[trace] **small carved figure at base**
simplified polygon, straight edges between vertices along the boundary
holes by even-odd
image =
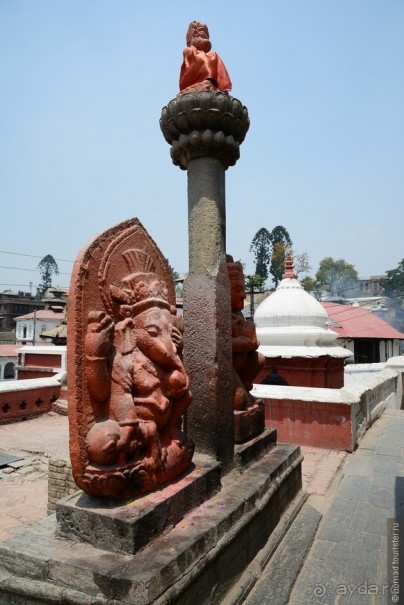
[[[88,324],[74,336],[76,358],[82,362],[82,371],[72,377],[71,427],[71,452],[73,475],[79,486],[89,494],[126,499],[145,493],[176,478],[189,467],[193,453],[193,443],[187,440],[181,428],[182,417],[191,401],[189,382],[181,360],[182,340],[181,325],[175,314],[175,296],[170,271],[165,260],[141,225],[135,220],[118,227],[110,238],[101,239],[97,249],[104,253],[98,261],[89,251],[88,259],[80,259],[78,275],[73,273],[73,323],[77,331],[78,319]],[[95,274],[98,278],[98,297],[90,277]],[[82,283],[88,277],[90,284]]]
[[[203,90],[219,90],[225,92],[231,91],[232,83],[225,67],[221,59],[217,53],[211,51],[211,43],[209,39],[209,34],[207,26],[194,20],[189,26],[186,37],[187,46],[183,52],[183,62],[180,74],[180,94]]]
[[[258,434],[264,430],[263,404],[261,400],[257,400],[249,393],[253,387],[253,381],[265,365],[265,357],[257,351],[259,344],[256,333],[255,325],[251,322],[246,320],[242,312],[246,295],[243,269],[240,262],[234,262],[233,257],[227,254],[227,267],[231,288],[232,324],[233,377],[233,404],[235,412],[235,426],[240,427],[235,435],[237,444]],[[240,417],[244,412],[245,420]],[[244,431],[244,435],[239,434]]]
[[[245,410],[242,411],[234,410],[234,439],[236,444],[240,444],[250,440],[263,432],[265,428],[265,416],[264,403],[262,399],[257,399]]]

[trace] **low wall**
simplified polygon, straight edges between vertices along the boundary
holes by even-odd
[[[66,358],[67,350],[66,346],[55,346],[50,344],[46,346],[25,346],[18,350],[18,364],[16,367],[18,380],[32,379],[50,377],[66,369]]]
[[[48,515],[56,511],[56,503],[63,498],[80,490],[73,480],[71,464],[70,461],[61,459],[55,459],[51,458],[49,461],[48,482]]]
[[[389,368],[393,370],[398,373],[397,396],[398,401],[400,404],[400,409],[404,409],[404,356],[398,356],[388,359],[385,365]]]
[[[293,443],[316,447],[323,447],[353,451],[359,439],[386,407],[398,409],[402,406],[398,387],[398,373],[389,367],[381,371],[354,382],[341,389],[320,389],[308,387],[294,387],[261,385],[255,385],[251,394],[264,400],[265,408],[266,426],[277,428],[278,442]]]
[[[65,378],[65,371],[51,377],[22,380],[17,380],[0,382],[0,424],[3,424],[27,419],[52,410],[52,405],[59,397],[62,382]]]
[[[387,363],[383,362],[382,363],[356,364],[347,364],[344,369],[344,386],[347,386],[357,381],[368,377],[380,372],[385,369]]]

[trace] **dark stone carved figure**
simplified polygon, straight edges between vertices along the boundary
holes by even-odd
[[[189,26],[186,37],[187,46],[183,52],[183,63],[181,67],[180,78],[180,94],[203,90],[218,90],[227,92],[231,90],[232,84],[226,68],[218,54],[211,51],[211,43],[209,39],[209,32],[206,25],[193,20]]]
[[[257,351],[259,344],[254,323],[246,320],[242,313],[246,296],[243,269],[240,262],[234,262],[232,255],[226,255],[227,266],[231,287],[232,325],[233,375],[233,401],[235,410],[243,411],[256,401],[249,392],[253,387],[253,381],[265,364],[265,357]]]
[[[166,261],[139,222],[135,220],[122,224],[99,237],[97,251],[104,251],[99,262],[90,251],[87,265],[81,255],[76,263],[77,267],[72,279],[74,323],[83,322],[79,329],[82,340],[75,345],[76,360],[81,348],[82,363],[74,392],[70,417],[71,433],[71,453],[74,477],[79,486],[87,493],[122,498],[127,498],[148,492],[178,476],[189,466],[194,448],[181,431],[181,419],[191,400],[188,379],[181,360],[182,335],[175,308],[175,298],[171,275]],[[98,299],[96,305],[86,304],[86,289],[90,298]],[[84,429],[76,426],[83,415]],[[98,269],[98,285],[92,276]],[[82,290],[85,297],[77,297],[78,290]],[[94,297],[95,287],[100,295]]]

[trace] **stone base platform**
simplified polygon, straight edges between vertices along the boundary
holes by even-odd
[[[135,554],[108,551],[84,542],[74,541],[56,536],[56,516],[52,515],[29,530],[0,544],[0,602],[5,605],[45,605],[62,603],[66,605],[158,605],[219,604],[274,531],[279,531],[283,513],[302,504],[301,477],[302,456],[299,447],[291,445],[272,445],[268,432],[265,438],[269,447],[254,461],[242,469],[238,468],[224,477],[221,490],[199,505],[168,531],[157,537]]]
[[[185,515],[213,496],[221,487],[221,464],[207,456],[195,455],[190,472],[181,477],[169,485],[156,490],[151,493],[124,503],[116,500],[92,497],[82,492],[75,493],[56,504],[57,536],[89,543],[99,549],[130,554],[134,554],[155,538],[166,533],[181,521]]]

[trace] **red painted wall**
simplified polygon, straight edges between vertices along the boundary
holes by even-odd
[[[55,372],[51,371],[47,368],[39,368],[33,369],[24,367],[24,368],[18,370],[18,380],[28,379],[41,378],[55,376]]]
[[[40,353],[36,354],[32,353],[25,353],[25,366],[36,367],[61,368],[61,355],[44,354]]]
[[[55,386],[50,386],[38,387],[22,391],[18,390],[6,392],[0,392],[0,424],[12,422],[25,419],[31,417],[47,412],[51,410],[52,404],[58,398],[60,390],[60,385]]]
[[[317,358],[302,358],[298,357],[289,359],[279,357],[275,358],[268,358],[264,368],[255,381],[256,383],[260,383],[267,375],[271,373],[273,367],[275,367],[278,375],[285,379],[289,386],[297,386],[340,389],[344,386],[344,360],[325,356]]]
[[[270,399],[264,399],[266,427],[277,428],[278,442],[291,443],[302,445],[335,449],[344,449],[351,452],[353,448],[351,409],[350,404],[327,403],[312,401],[294,401]]]

